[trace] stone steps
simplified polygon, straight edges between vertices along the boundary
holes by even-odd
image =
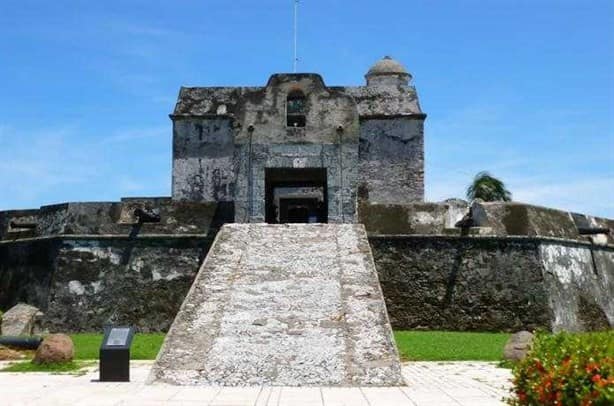
[[[398,356],[364,227],[350,224],[228,224],[221,229],[186,298],[171,328],[150,375],[149,381],[186,385],[224,385],[233,386],[256,385],[313,386],[318,385],[340,386],[367,385],[383,386],[403,384]]]

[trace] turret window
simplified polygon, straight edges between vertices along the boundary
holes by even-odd
[[[286,107],[287,113],[287,127],[305,127],[306,121],[306,98],[303,92],[299,90],[294,90],[288,94],[287,99],[287,103]]]

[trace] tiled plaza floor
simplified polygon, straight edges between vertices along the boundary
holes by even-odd
[[[131,383],[97,383],[98,368],[91,368],[88,373],[80,376],[33,373],[0,373],[0,405],[168,405],[190,405],[231,406],[262,405],[289,406],[312,405],[361,406],[430,405],[436,406],[457,405],[499,405],[508,393],[511,375],[509,370],[496,367],[495,363],[479,362],[415,362],[403,364],[403,372],[408,386],[397,388],[336,388],[322,387],[306,388],[284,387],[250,387],[244,388],[222,387],[185,387],[162,385],[145,385],[145,380],[151,367],[151,362],[134,362],[131,368]]]

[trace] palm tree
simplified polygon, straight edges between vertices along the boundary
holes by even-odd
[[[466,195],[469,200],[480,199],[487,202],[496,201],[512,201],[512,196],[511,192],[507,190],[504,183],[500,180],[492,176],[487,171],[482,171],[477,174],[467,189]]]

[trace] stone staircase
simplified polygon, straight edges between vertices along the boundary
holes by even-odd
[[[332,386],[385,386],[404,385],[399,360],[364,226],[355,224],[227,224],[219,232],[167,336],[149,377],[149,383],[160,382],[182,385],[213,385],[236,386],[264,385],[307,386],[323,385]]]

